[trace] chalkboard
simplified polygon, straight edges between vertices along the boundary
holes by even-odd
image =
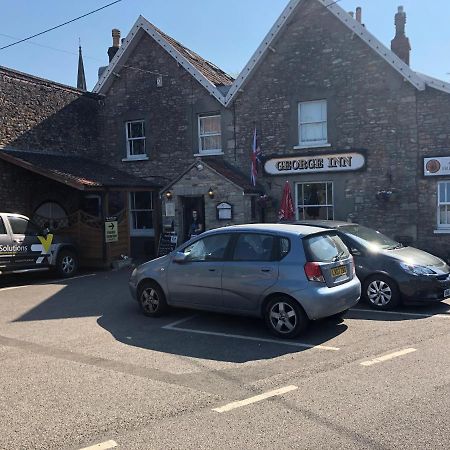
[[[173,251],[177,247],[178,237],[176,233],[172,232],[168,232],[164,233],[161,233],[161,234],[158,247],[158,257],[167,255],[168,254]]]

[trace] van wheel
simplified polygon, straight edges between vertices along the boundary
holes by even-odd
[[[59,276],[66,278],[72,277],[77,271],[78,267],[78,259],[76,255],[72,250],[66,250],[62,249],[58,254],[56,264],[56,270]]]
[[[279,337],[289,339],[293,338],[305,331],[308,325],[309,321],[306,315],[296,301],[295,301],[288,297],[281,296],[273,299],[269,302],[265,310],[264,317],[267,325],[271,333]]]
[[[139,288],[138,295],[139,304],[143,313],[147,316],[152,317],[158,317],[162,315],[167,312],[168,306],[165,297],[164,293],[160,287],[157,284],[150,281],[144,281]]]
[[[389,310],[395,308],[400,302],[400,295],[399,290],[395,282],[390,278],[381,274],[377,274],[366,279],[363,286],[363,298],[374,308],[380,310]]]

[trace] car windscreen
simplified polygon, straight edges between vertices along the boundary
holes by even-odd
[[[364,246],[367,247],[376,247],[384,249],[390,249],[399,248],[403,245],[392,239],[377,231],[358,224],[353,224],[351,225],[346,225],[338,228],[341,232],[348,235]]]
[[[311,262],[329,262],[338,261],[349,257],[349,251],[337,234],[333,232],[326,232],[328,233],[323,233],[311,235],[303,239],[303,242],[307,260]]]

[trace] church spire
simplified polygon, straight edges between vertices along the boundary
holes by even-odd
[[[83,90],[87,90],[86,86],[86,82],[84,68],[82,53],[81,44],[79,47],[78,73],[77,80],[77,88]]]

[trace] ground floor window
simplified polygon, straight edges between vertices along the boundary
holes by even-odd
[[[130,192],[130,230],[132,236],[154,236],[153,213],[154,208],[153,205],[153,197],[152,192]]]
[[[444,181],[438,183],[438,229],[450,229],[450,181]]]
[[[69,224],[69,220],[66,212],[62,206],[55,202],[48,201],[41,204],[36,210],[33,215],[33,222],[34,222],[43,228],[48,228],[52,231],[67,227]]]
[[[334,220],[333,182],[310,182],[308,183],[296,183],[296,203],[297,207],[296,212],[298,220]]]

